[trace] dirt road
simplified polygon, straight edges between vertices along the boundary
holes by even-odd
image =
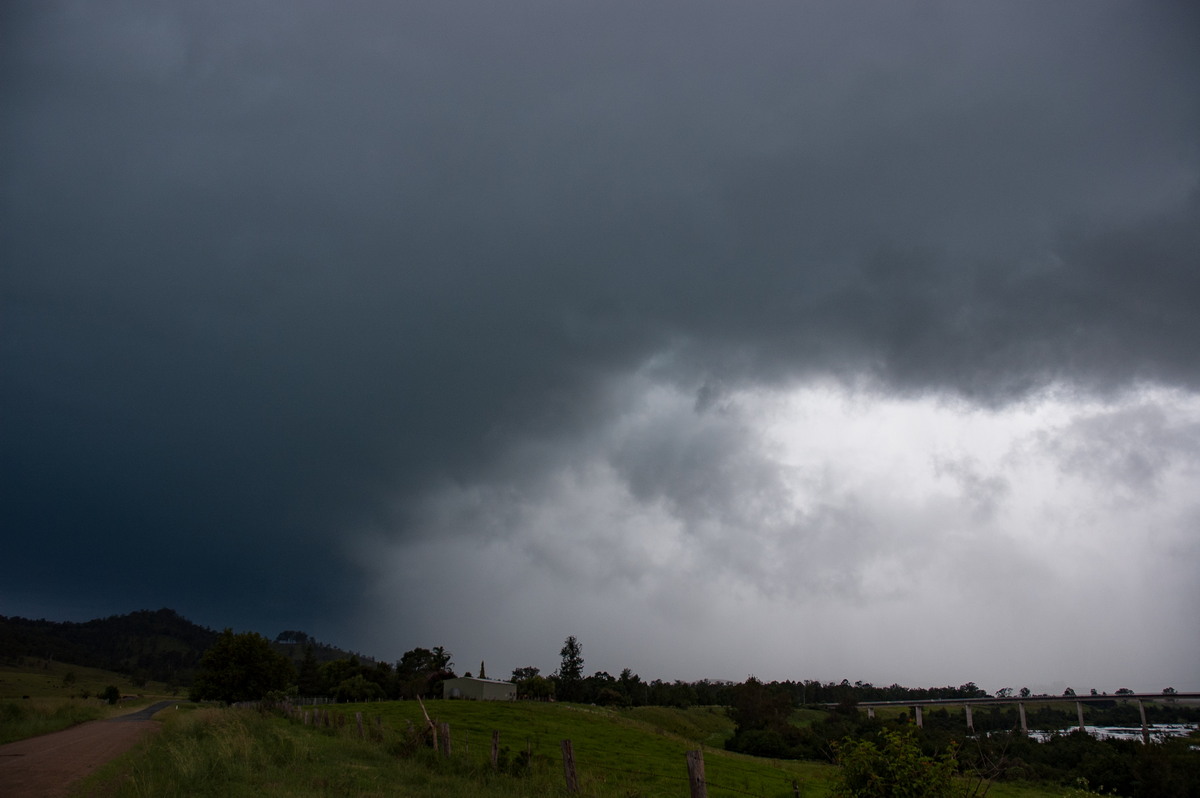
[[[177,702],[164,701],[135,713],[105,720],[86,723],[63,731],[0,746],[0,796],[7,798],[49,798],[67,795],[71,784],[93,772],[101,765],[129,749],[145,735],[159,728],[159,724],[150,719],[154,713]]]

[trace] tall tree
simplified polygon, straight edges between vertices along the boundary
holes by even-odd
[[[307,696],[314,696],[320,694],[322,690],[322,683],[318,664],[315,655],[313,645],[309,642],[305,647],[305,653],[298,670],[298,678],[297,682],[300,694]]]
[[[219,700],[228,703],[259,700],[272,691],[285,689],[295,678],[295,669],[287,658],[273,650],[265,637],[253,632],[235,634],[228,627],[200,659],[198,674],[190,692],[191,700]]]
[[[558,686],[556,691],[560,700],[579,700],[582,688],[584,660],[582,654],[582,646],[575,636],[571,635],[566,639],[560,652],[561,660],[560,667],[556,675]]]

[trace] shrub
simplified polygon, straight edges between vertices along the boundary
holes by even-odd
[[[884,729],[880,734],[881,746],[867,740],[846,739],[837,746],[839,767],[833,794],[841,798],[944,798],[955,794],[953,779],[957,769],[957,763],[952,749],[938,757],[929,757],[922,754],[916,740],[910,734]]]

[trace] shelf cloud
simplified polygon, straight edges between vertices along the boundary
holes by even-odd
[[[1180,3],[1067,2],[1048,7],[955,4],[491,3],[123,3],[118,9],[54,0],[9,3],[0,14],[0,419],[6,541],[3,614],[79,619],[168,605],[205,624],[273,632],[292,627],[381,658],[436,644],[498,672],[529,664],[552,670],[563,637],[582,640],[589,669],[633,669],[648,678],[785,678],[1151,689],[1196,687],[1200,646],[1186,630],[1200,607],[1197,475],[1200,459],[1200,52],[1200,13]]]

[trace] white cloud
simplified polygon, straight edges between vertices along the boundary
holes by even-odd
[[[576,633],[586,646],[589,668],[642,670],[648,678],[843,678],[928,685],[972,680],[992,687],[1063,680],[1110,690],[1154,673],[1183,684],[1199,651],[1181,632],[1198,607],[1188,565],[1195,562],[1200,505],[1189,490],[1200,456],[1191,434],[1200,420],[1200,397],[1147,390],[1102,404],[1049,396],[1001,410],[981,410],[931,397],[904,400],[817,384],[786,391],[734,391],[707,405],[685,391],[638,378],[623,387],[638,402],[582,440],[540,444],[546,465],[541,471],[496,469],[485,483],[444,487],[421,507],[419,540],[378,537],[359,551],[374,584],[368,634],[382,646],[392,622],[467,657],[498,656],[496,667],[536,664],[551,671],[561,638]],[[1132,418],[1152,419],[1143,457],[1157,463],[1153,481],[1139,469],[1118,468],[1098,453],[1115,452],[1118,465],[1133,455],[1109,447],[1104,436]]]

